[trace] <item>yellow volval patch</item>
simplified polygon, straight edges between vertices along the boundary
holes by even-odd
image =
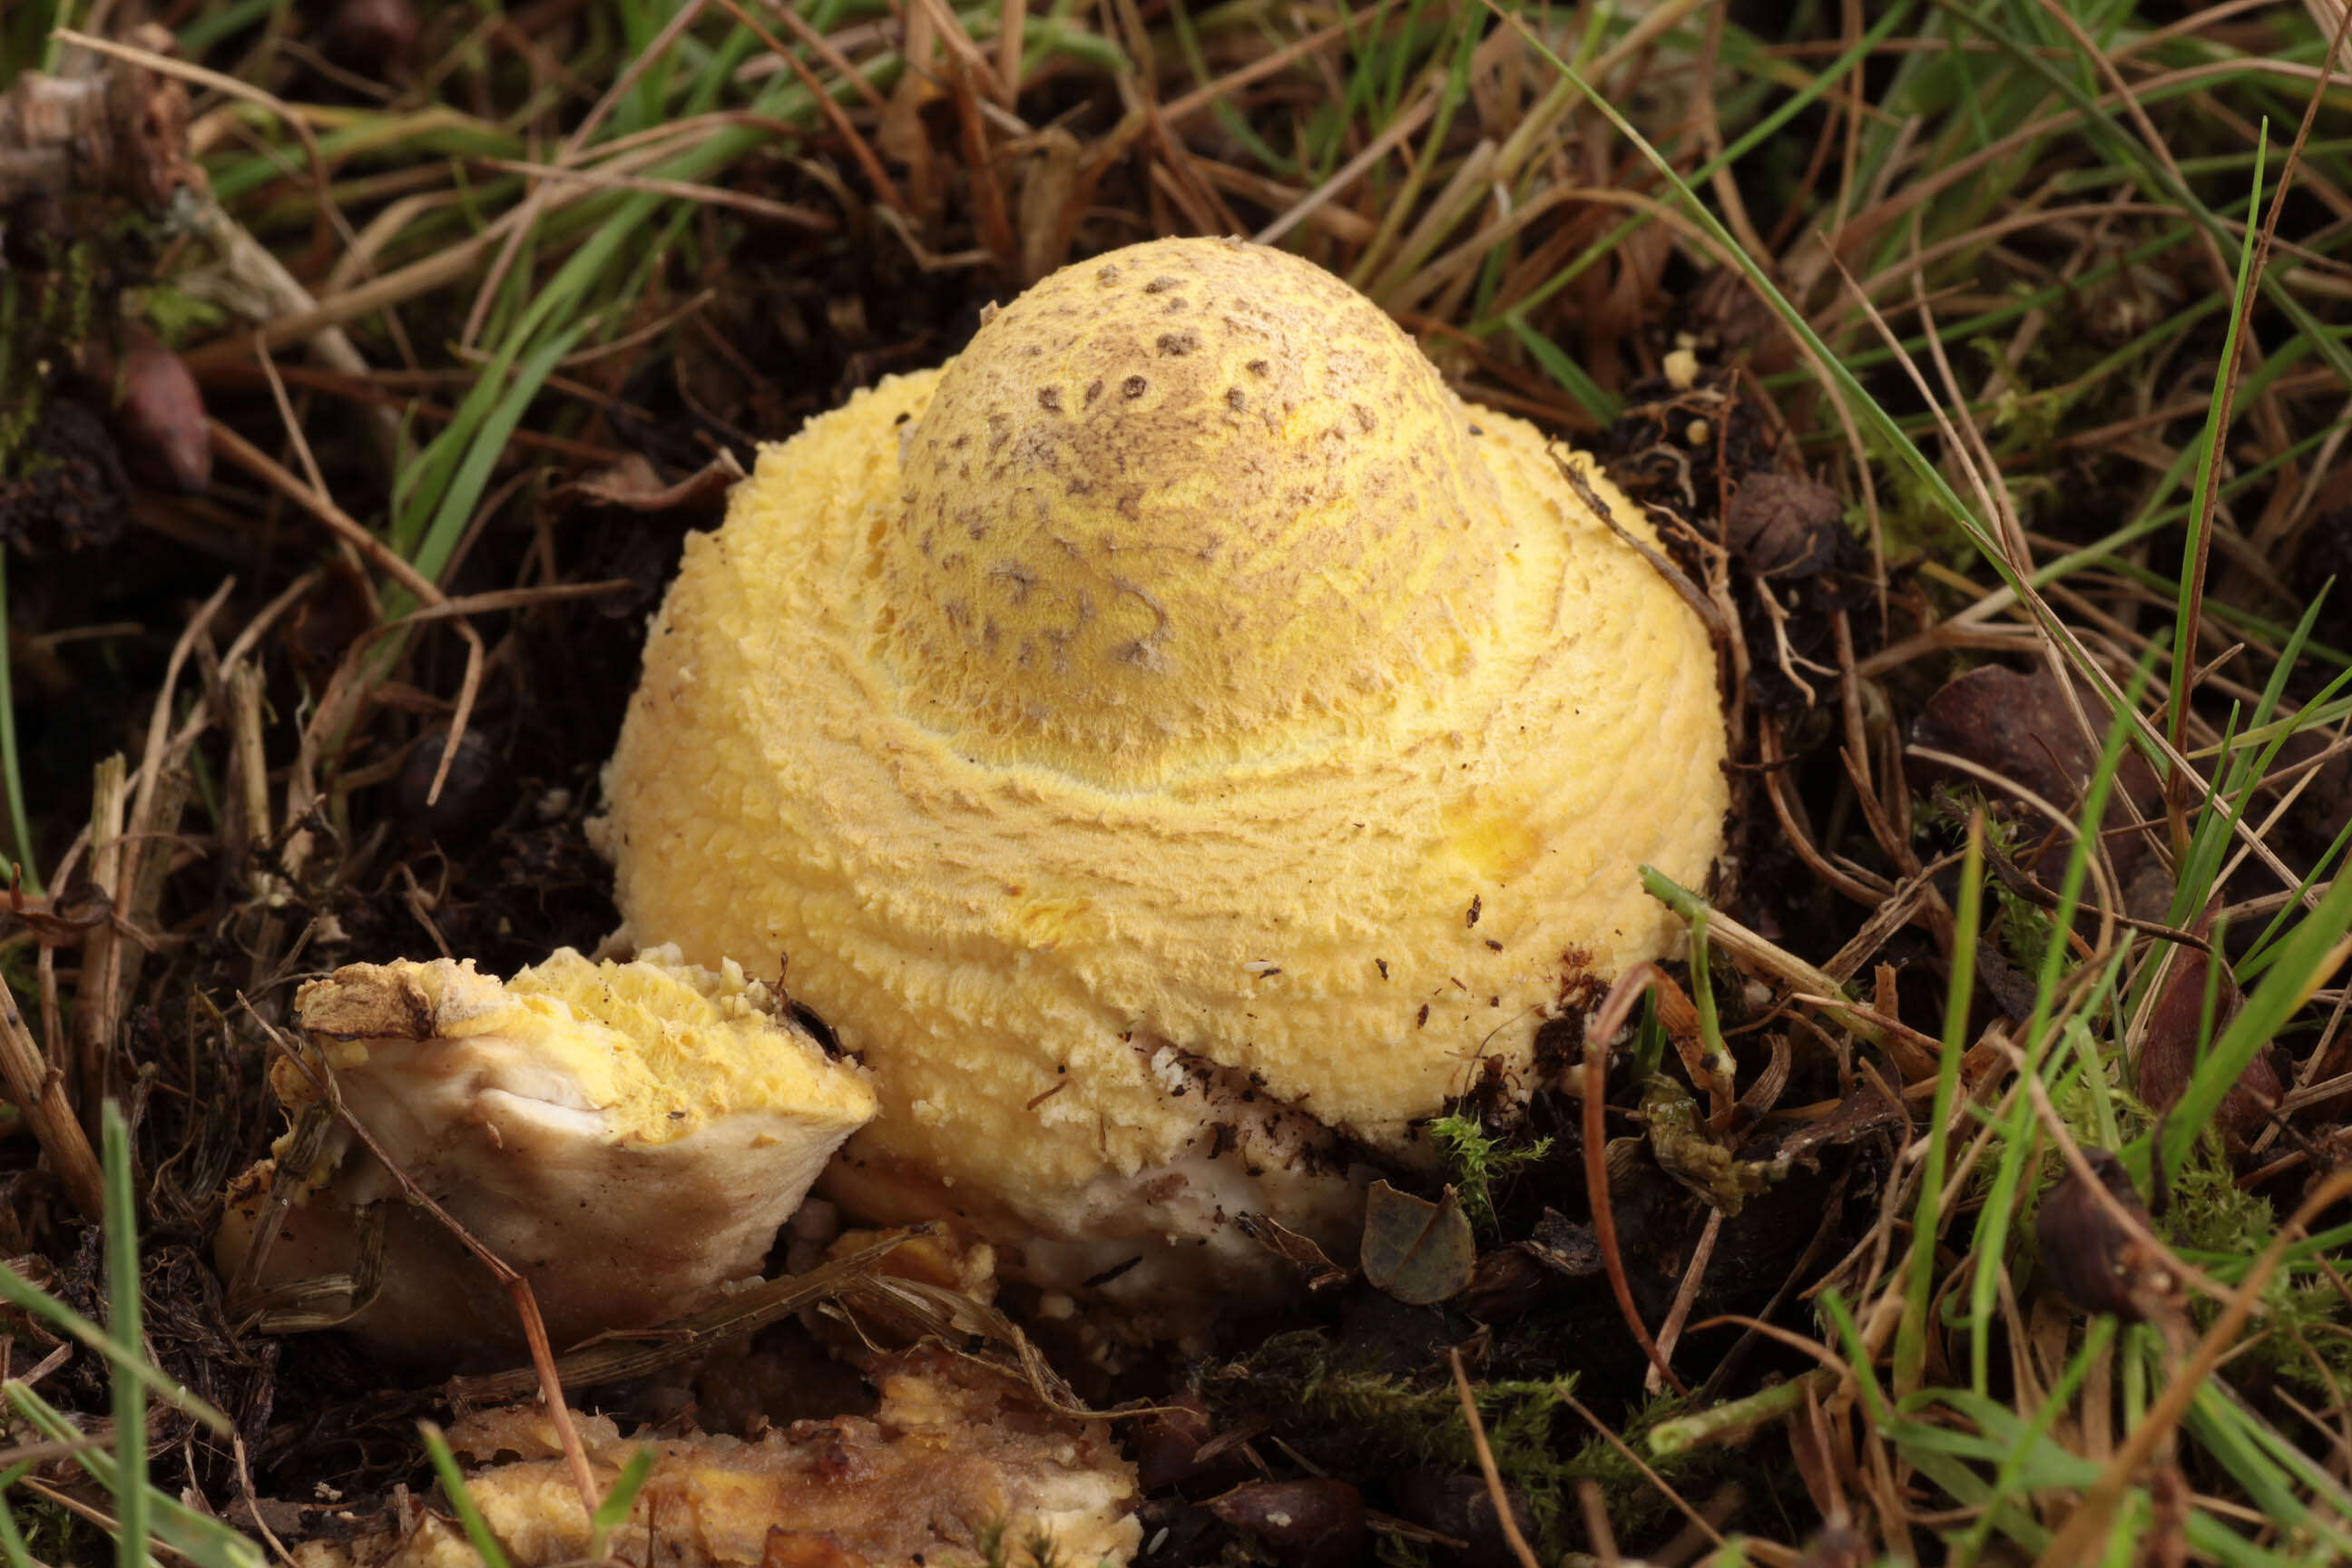
[[[1530,824],[1523,802],[1489,797],[1460,804],[1447,812],[1448,847],[1483,879],[1503,886],[1512,882],[1528,868],[1543,847],[1543,840]]]
[[[1050,952],[1067,939],[1102,935],[1103,920],[1094,900],[1085,897],[1030,897],[1021,899],[1008,909],[1008,929],[1015,941],[1027,949]]]

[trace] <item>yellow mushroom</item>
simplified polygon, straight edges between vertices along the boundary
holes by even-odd
[[[718,533],[690,539],[608,775],[604,834],[630,937],[677,943],[696,962],[774,965],[873,1072],[882,1109],[827,1175],[828,1189],[869,1219],[959,1213],[1001,1245],[1011,1270],[1065,1286],[1144,1257],[1180,1265],[1132,1271],[1116,1288],[1139,1298],[1179,1279],[1222,1289],[1251,1247],[1220,1222],[1253,1209],[1339,1244],[1359,1205],[1350,1152],[1414,1158],[1420,1127],[1495,1061],[1524,1076],[1538,1026],[1595,983],[1673,948],[1676,928],[1638,885],[1642,862],[1696,882],[1716,856],[1727,798],[1715,658],[1703,625],[1631,542],[1655,542],[1643,516],[1581,456],[1568,458],[1622,533],[1594,513],[1529,425],[1456,399],[1412,342],[1370,303],[1309,262],[1232,240],[1148,243],[1062,270],[996,313],[943,371],[888,379],[763,455]]]
[[[451,961],[350,965],[299,992],[296,1014],[313,1047],[310,1070],[283,1059],[272,1068],[273,1090],[295,1114],[320,1102],[328,1072],[343,1104],[409,1181],[530,1282],[551,1338],[560,1348],[605,1330],[655,1324],[702,1305],[729,1283],[754,1274],[827,1158],[876,1109],[866,1081],[779,1013],[774,992],[730,962],[707,971],[655,949],[635,963],[593,963],[566,948],[505,984]],[[512,1351],[520,1339],[513,1300],[436,1218],[411,1205],[394,1174],[338,1121],[307,1170],[288,1170],[296,1196],[256,1276],[264,1287],[362,1274],[370,1226],[382,1225],[381,1288],[360,1302],[346,1326],[388,1348],[442,1363]],[[266,1161],[235,1185],[215,1251],[225,1274],[238,1271],[278,1182],[278,1166]],[[286,1161],[295,1133],[275,1151]]]

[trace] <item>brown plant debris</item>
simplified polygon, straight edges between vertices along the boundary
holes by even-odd
[[[624,1436],[609,1416],[575,1416],[599,1484],[607,1489],[641,1446],[656,1458],[633,1513],[606,1546],[611,1558],[636,1568],[718,1568],[779,1561],[854,1565],[969,1560],[994,1531],[1014,1542],[1050,1539],[1071,1563],[1125,1563],[1139,1543],[1135,1473],[1101,1421],[1073,1421],[1035,1411],[1005,1382],[941,1351],[918,1351],[876,1360],[866,1368],[882,1395],[875,1414],[800,1421],[749,1440],[701,1434]],[[448,1431],[453,1448],[476,1461],[466,1488],[515,1568],[544,1568],[587,1556],[590,1521],[564,1468],[552,1424],[529,1406],[507,1406],[462,1416]],[[343,1542],[312,1541],[296,1549],[298,1568],[473,1568],[478,1560],[455,1521],[436,1509],[410,1525],[391,1514]]]

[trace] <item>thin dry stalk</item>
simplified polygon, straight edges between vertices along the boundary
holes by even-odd
[[[349,517],[326,494],[313,489],[216,419],[206,419],[216,451],[269,484],[272,489],[300,505],[428,607],[447,605],[447,595],[371,531]],[[440,762],[426,795],[427,805],[437,802],[457,755],[479,688],[486,651],[479,634],[465,618],[452,621],[467,649],[467,665]]]
[[[76,991],[74,1068],[78,1098],[89,1124],[95,1127],[99,1105],[105,1096],[105,1070],[111,1046],[113,1017],[110,988],[104,984],[108,963],[117,940],[110,919],[93,927],[83,940],[80,980]],[[89,830],[91,881],[110,903],[121,882],[128,792],[126,763],[120,752],[100,761],[94,770]]]
[[[712,1306],[688,1317],[637,1334],[616,1332],[560,1359],[555,1368],[566,1387],[585,1388],[636,1379],[708,1354],[717,1345],[740,1340],[809,1306],[826,1300],[866,1279],[877,1263],[907,1240],[931,1233],[931,1226],[919,1226],[886,1236],[854,1254],[803,1274],[743,1286]],[[541,1384],[535,1366],[506,1372],[450,1379],[442,1391],[452,1404],[478,1405],[519,1398]]]
[[[708,184],[611,172],[601,169],[492,158],[479,161],[485,167],[547,182],[577,182],[596,189],[646,192],[738,212],[818,235],[835,234],[840,226],[834,218],[811,207],[732,191]]]
[[[1581,1098],[1583,1160],[1596,1241],[1620,1313],[1654,1369],[1680,1396],[1689,1392],[1664,1359],[1635,1303],[1619,1245],[1608,1174],[1604,1114],[1609,1045],[1624,1027],[1640,995],[1666,978],[1656,963],[1645,961],[1628,970],[1612,986],[1586,1035],[1580,1091]]]
[[[101,1167],[64,1090],[64,1073],[46,1061],[25,1022],[10,985],[0,984],[0,1083],[26,1122],[56,1172],[70,1201],[85,1219],[96,1224],[103,1215],[104,1192]]]
[[[1669,1363],[1704,1279],[1724,1222],[1723,1210],[1712,1207],[1658,1336],[1658,1352],[1661,1360]],[[1654,1364],[1644,1377],[1644,1393],[1654,1394],[1661,1388]]]
[[[2068,666],[2082,676],[2112,711],[2120,711],[2132,725],[2142,744],[2164,762],[2168,773],[2185,776],[2190,788],[2201,791],[2205,804],[2222,805],[2214,798],[2214,785],[2198,777],[2197,771],[2177,746],[2143,715],[2124,704],[2122,689],[2076,632],[2041,593],[2032,587],[2030,557],[2011,590],[2032,615],[2035,627],[2051,647],[2053,658],[2063,655]],[[1948,447],[1964,452],[1963,442],[1917,364],[1875,306],[1863,299],[1862,309],[1930,408]],[[2233,833],[2284,883],[2294,887],[2302,881],[2254,832],[2250,824],[2233,820]],[[2316,911],[2317,892],[2306,889],[2302,897],[2306,909]],[[2004,493],[1985,486],[1980,492],[1989,507]],[[2073,702],[2073,681],[2062,679],[2061,690]],[[1840,268],[1851,289],[1853,279]]]
[[[1172,128],[1245,88],[1281,73],[1295,63],[1346,38],[1363,25],[1363,18],[1356,17],[1326,26],[1160,107],[1160,123]]]
[[[1540,1562],[1520,1531],[1484,1426],[1458,1347],[1448,1347],[1448,1357],[1456,1391],[1492,1507],[1506,1540],[1522,1568],[1541,1568]]]
[[[660,58],[701,13],[703,0],[687,0],[669,19],[658,35],[633,58],[566,140],[556,162],[567,165],[576,161],[600,126],[631,87]],[[518,209],[518,220],[507,237],[476,295],[460,336],[461,344],[470,345],[478,339],[490,308],[521,246],[535,228],[551,187],[543,183],[534,185]]]
[[[1571,1394],[1562,1394],[1563,1403],[1591,1427],[1614,1451],[1633,1468],[1719,1552],[1727,1544],[1721,1531],[1682,1496],[1679,1491],[1611,1428]],[[1794,1568],[1800,1554],[1777,1543],[1754,1539],[1742,1542],[1750,1557],[1770,1568]]]
[[[1303,221],[1351,187],[1409,137],[1420,131],[1435,113],[1439,100],[1434,83],[1419,94],[1412,107],[1396,116],[1373,141],[1314,190],[1253,236],[1255,244],[1275,246]]]
[[[719,4],[783,60],[807,90],[836,136],[846,145],[883,208],[912,222],[915,214],[903,190],[887,172],[868,141],[849,119],[845,110],[798,55],[734,0],[719,0]],[[863,75],[852,69],[847,75],[862,82]]]

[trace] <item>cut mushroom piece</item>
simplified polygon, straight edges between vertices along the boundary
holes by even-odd
[[[717,972],[683,964],[674,950],[655,949],[635,963],[593,963],[567,948],[504,984],[452,961],[349,966],[300,990],[296,1004],[312,1059],[275,1064],[271,1085],[294,1116],[320,1103],[329,1073],[345,1108],[414,1185],[526,1279],[558,1347],[610,1329],[656,1324],[703,1303],[730,1282],[753,1274],[829,1155],[876,1108],[868,1084],[779,1011],[777,994],[729,962]],[[338,1121],[307,1171],[258,1165],[237,1184],[216,1248],[224,1272],[236,1273],[278,1188],[294,1197],[254,1277],[263,1286],[363,1273],[380,1277],[380,1289],[354,1302],[346,1327],[391,1349],[438,1363],[513,1353],[520,1333],[510,1297],[436,1217],[409,1203],[394,1173]],[[294,1133],[276,1150],[288,1162]]]
[[[889,379],[762,456],[718,533],[690,538],[610,770],[604,837],[628,932],[703,961],[784,951],[794,986],[874,1072],[883,1109],[826,1179],[851,1213],[884,1221],[953,1213],[984,1227],[1012,1273],[1073,1289],[1113,1253],[1162,1266],[1134,1275],[1217,1295],[1259,1259],[1248,1247],[1203,1247],[1236,1207],[1258,1207],[1343,1249],[1359,1183],[1332,1148],[1420,1159],[1416,1128],[1489,1068],[1524,1083],[1538,1026],[1588,989],[1677,944],[1677,924],[1642,892],[1640,866],[1703,882],[1720,843],[1726,742],[1708,633],[1657,568],[1648,521],[1580,455],[1559,458],[1529,425],[1457,400],[1413,343],[1370,302],[1309,262],[1233,240],[1148,243],[1063,270],[994,314],[944,371]],[[1312,1137],[1270,1141],[1223,1104],[1278,1110]],[[1177,1064],[1212,1068],[1214,1095]]]
[[[1126,1564],[1140,1543],[1135,1466],[1123,1458],[1107,1424],[1044,1414],[992,1374],[940,1350],[887,1357],[868,1370],[882,1396],[874,1415],[802,1421],[752,1442],[706,1435],[624,1440],[608,1417],[574,1415],[601,1489],[608,1488],[634,1452],[646,1445],[656,1459],[628,1522],[608,1542],[607,1559],[636,1568],[742,1568],[760,1563],[850,1568],[977,1562],[991,1532],[1016,1550],[1049,1540],[1055,1562],[1074,1565]],[[467,1490],[511,1563],[525,1568],[583,1561],[592,1543],[588,1518],[544,1411],[511,1407],[464,1416],[448,1434],[457,1451],[491,1460],[467,1476]],[[361,1529],[343,1543],[311,1542],[295,1549],[297,1568],[478,1568],[479,1561],[457,1526],[430,1513],[415,1528]]]

